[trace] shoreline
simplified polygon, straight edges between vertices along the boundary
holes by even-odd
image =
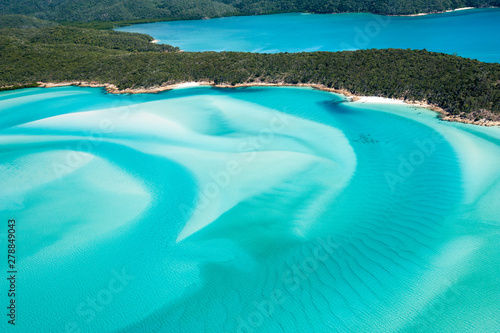
[[[40,88],[48,88],[68,86],[90,87],[97,88],[104,88],[107,93],[116,94],[133,94],[156,93],[177,89],[207,86],[230,89],[234,88],[257,87],[308,87],[316,90],[334,93],[342,95],[347,98],[350,102],[365,103],[399,104],[403,105],[423,107],[438,113],[441,120],[489,127],[494,126],[500,126],[500,115],[494,114],[487,110],[465,114],[453,115],[448,112],[437,105],[428,103],[425,101],[413,101],[401,99],[396,99],[377,96],[366,96],[354,94],[347,90],[330,88],[320,84],[306,84],[302,83],[294,84],[289,84],[280,82],[276,83],[257,82],[232,85],[226,84],[216,84],[210,81],[188,82],[169,84],[147,88],[128,88],[120,90],[116,85],[108,83],[84,82],[73,81],[71,82],[49,83],[37,82]],[[498,118],[494,120],[477,119],[482,116],[494,116]]]
[[[440,11],[425,13],[410,14],[402,15],[388,15],[386,16],[397,17],[414,17],[431,15],[436,14],[440,14],[453,12],[466,10],[475,9],[480,9],[477,7],[463,7],[459,8],[450,10]],[[491,8],[496,8],[494,7],[488,7]]]
[[[476,9],[489,9],[500,8],[496,6],[492,6],[488,7],[464,7],[453,9],[442,11],[437,11],[431,12],[425,13],[427,12],[414,14],[390,15],[385,15],[381,14],[382,16],[397,17],[415,17],[431,15],[448,13],[467,10]]]
[[[365,12],[352,11],[338,12],[320,12],[298,11],[267,12],[256,14],[243,14],[239,13],[225,14],[219,16],[196,18],[161,18],[153,19],[149,22],[137,22],[134,20],[129,20],[119,21],[120,25],[115,26],[113,30],[120,28],[141,24],[157,23],[164,22],[177,22],[188,21],[207,20],[232,17],[244,17],[263,16],[270,15],[293,14],[320,15],[343,14],[358,14],[363,13],[391,17],[406,17],[430,15],[446,13],[463,10],[476,9],[500,8],[496,6],[491,6],[487,7],[464,7],[442,11],[425,12],[414,14],[386,14],[374,13],[369,11]]]

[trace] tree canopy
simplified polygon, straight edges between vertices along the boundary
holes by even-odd
[[[58,26],[38,29],[22,29],[14,28],[0,29],[0,86],[27,85],[39,82],[53,82],[82,81],[114,84],[122,89],[148,87],[192,81],[205,81],[231,85],[251,83],[321,84],[334,89],[344,89],[356,94],[388,97],[433,103],[454,114],[484,110],[500,113],[500,64],[482,62],[445,54],[428,52],[424,50],[405,50],[397,49],[330,52],[261,54],[234,52],[178,52],[173,46],[152,44],[152,36],[104,30],[85,29],[73,27]]]
[[[1,0],[0,5],[0,14],[17,14],[28,15],[43,19],[59,21],[80,21],[84,22],[97,21],[108,21],[170,19],[192,19],[208,17],[216,17],[232,15],[250,15],[272,13],[297,12],[326,13],[353,12],[365,12],[394,15],[436,12],[463,7],[479,7],[500,6],[500,0],[54,0],[50,1],[42,0]]]

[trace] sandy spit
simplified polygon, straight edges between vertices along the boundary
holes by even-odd
[[[364,103],[403,104],[407,104],[427,108],[432,110],[440,114],[440,119],[444,121],[457,122],[485,126],[500,126],[500,116],[485,110],[471,114],[467,114],[453,115],[436,105],[428,103],[425,101],[414,101],[399,99],[393,99],[375,96],[363,96],[354,94],[346,90],[333,89],[320,84],[289,84],[280,82],[274,83],[256,82],[232,85],[224,84],[215,84],[209,81],[191,82],[184,82],[172,84],[164,84],[160,86],[145,88],[129,88],[120,90],[116,85],[107,83],[103,84],[95,82],[76,82],[70,82],[50,83],[38,82],[41,87],[48,88],[66,86],[95,87],[104,87],[107,92],[115,94],[129,94],[152,93],[157,93],[174,89],[195,87],[200,86],[210,86],[220,88],[264,87],[309,87],[314,89],[343,95],[348,98],[351,102]],[[493,120],[489,120],[485,118],[493,118]]]
[[[426,13],[421,13],[405,15],[388,15],[391,16],[398,16],[407,17],[422,16],[436,14],[446,13],[458,11],[474,9],[477,7],[461,7],[463,8],[459,8],[451,10],[442,11]]]

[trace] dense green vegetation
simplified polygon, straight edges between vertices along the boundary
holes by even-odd
[[[11,28],[30,29],[37,28],[50,27],[57,26],[57,23],[49,21],[38,19],[34,17],[27,16],[21,15],[17,15],[11,14],[13,15],[4,15],[0,16],[0,28]]]
[[[135,52],[143,52],[148,51],[165,52],[178,51],[178,47],[173,47],[169,45],[152,43],[153,39],[151,36],[137,33],[126,33],[114,31],[109,31],[69,27],[57,26],[55,27],[40,29],[20,29],[14,28],[1,30],[2,35],[10,36],[23,43],[31,46],[48,45],[54,45],[61,46],[70,45],[89,46],[98,47],[109,50],[121,50]]]
[[[484,109],[500,113],[500,64],[489,64],[445,54],[397,49],[336,52],[261,54],[230,52],[164,52],[175,50],[170,46],[152,44],[150,36],[110,31],[59,26],[39,29],[0,29],[0,86],[33,84],[37,82],[51,82],[80,81],[115,84],[120,88],[150,87],[186,81],[210,81],[219,84],[235,84],[256,82],[297,84],[302,83],[322,84],[335,89],[345,89],[357,94],[410,99],[434,103],[453,113],[470,112]]]
[[[413,14],[421,12],[430,12],[441,11],[463,7],[477,7],[500,6],[500,0],[50,0],[1,0],[0,5],[0,14],[17,14],[30,15],[43,19],[59,21],[80,21],[84,22],[99,21],[145,20],[158,19],[187,19],[233,15],[249,15],[271,13],[294,12],[332,13],[345,12],[368,12],[380,14]]]

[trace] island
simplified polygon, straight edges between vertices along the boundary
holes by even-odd
[[[170,89],[179,84],[194,82],[222,87],[236,87],[262,85],[286,85],[309,86],[319,89],[342,93],[349,96],[375,96],[403,100],[407,102],[428,106],[441,113],[442,119],[484,125],[498,125],[500,120],[500,63],[485,63],[452,55],[418,50],[387,49],[334,52],[311,52],[266,54],[235,52],[183,52],[174,46],[154,43],[153,37],[142,34],[73,26],[67,22],[62,24],[26,16],[7,15],[0,18],[0,89],[4,90],[27,87],[61,85],[105,86],[112,93],[156,92]]]

